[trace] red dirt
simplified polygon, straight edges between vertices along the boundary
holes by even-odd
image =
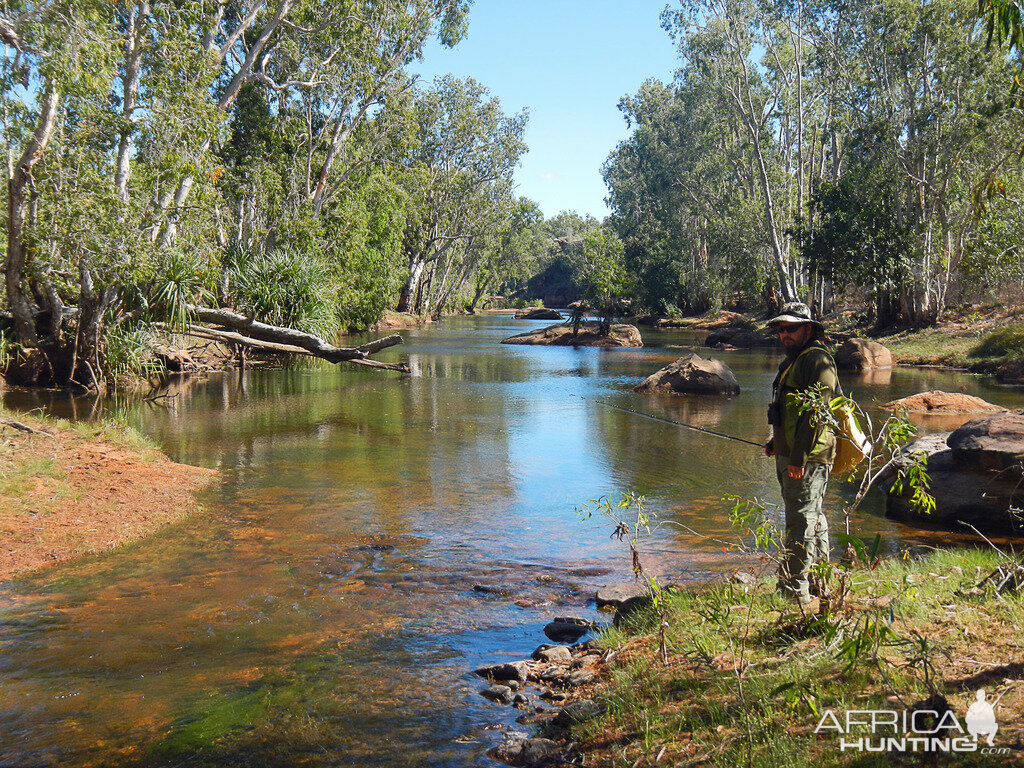
[[[182,519],[197,508],[193,493],[210,483],[217,473],[213,470],[177,464],[156,450],[129,447],[99,434],[84,437],[79,431],[42,425],[38,420],[18,415],[18,421],[44,432],[31,434],[0,425],[0,580],[59,562],[113,548],[141,538],[166,525]]]

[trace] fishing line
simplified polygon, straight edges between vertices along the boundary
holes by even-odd
[[[764,444],[697,426],[678,421],[665,417],[637,411],[603,401],[594,399],[593,402],[638,416],[686,428],[696,431],[762,448]],[[588,399],[580,396],[584,400]]]

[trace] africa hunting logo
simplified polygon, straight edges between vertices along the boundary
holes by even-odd
[[[877,710],[847,710],[842,717],[829,708],[824,712],[815,729],[815,733],[826,734],[832,732],[840,737],[840,749],[865,752],[977,752],[983,754],[1009,754],[1009,748],[995,746],[994,738],[999,730],[995,710],[1004,692],[990,704],[985,689],[979,689],[962,722],[948,706],[916,709],[909,711]]]

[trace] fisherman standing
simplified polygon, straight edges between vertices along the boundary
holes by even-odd
[[[835,456],[836,438],[826,424],[814,424],[810,411],[799,412],[799,400],[792,395],[821,389],[828,401],[835,397],[838,384],[836,364],[822,342],[824,331],[822,324],[814,320],[810,310],[804,303],[792,302],[784,305],[780,314],[767,323],[777,332],[787,353],[773,384],[773,398],[768,410],[768,419],[772,427],[772,438],[763,448],[768,457],[774,456],[785,508],[786,549],[779,571],[779,590],[806,605],[812,600],[811,568],[816,562],[827,561],[829,553],[828,523],[822,508],[830,468]]]

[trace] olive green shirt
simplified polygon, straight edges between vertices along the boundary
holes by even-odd
[[[790,465],[803,467],[808,463],[832,464],[835,456],[835,437],[826,424],[812,425],[812,412],[799,413],[799,402],[791,397],[793,393],[806,391],[818,384],[824,385],[826,397],[830,400],[835,397],[838,386],[837,368],[831,354],[818,340],[812,340],[802,348],[790,351],[780,366],[778,374],[773,384],[773,402],[777,403],[780,416],[779,423],[773,425],[772,449],[777,454],[788,456]]]

